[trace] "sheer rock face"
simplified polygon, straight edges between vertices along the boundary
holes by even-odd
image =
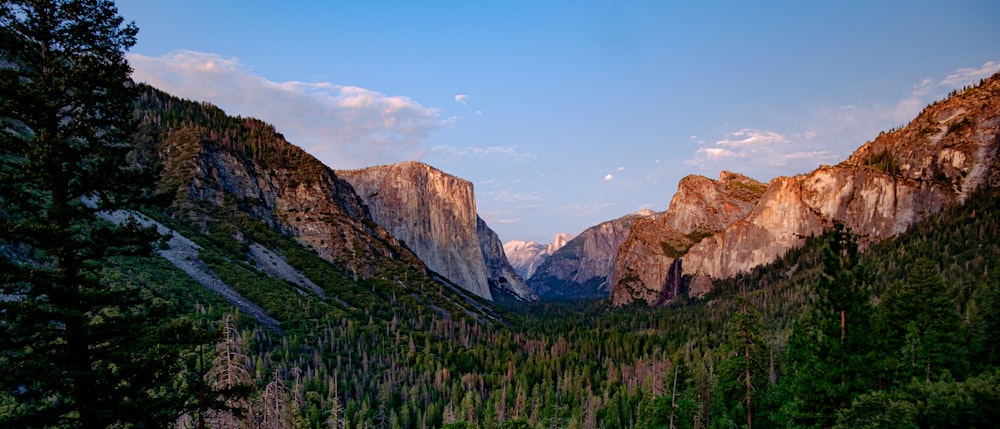
[[[526,279],[530,278],[547,257],[551,255],[561,248],[574,237],[570,234],[560,233],[555,235],[553,241],[547,245],[543,245],[533,241],[512,240],[503,244],[503,248],[509,261],[516,271],[521,277]]]
[[[373,220],[403,242],[431,269],[480,297],[493,300],[490,283],[508,290],[516,296],[528,300],[532,299],[524,282],[511,268],[494,233],[477,216],[472,183],[418,162],[404,162],[398,164],[347,171],[338,171],[339,175],[350,183],[367,206]]]
[[[358,277],[366,278],[378,274],[383,261],[388,258],[400,260],[420,270],[426,269],[416,256],[404,248],[385,230],[370,222],[366,209],[349,184],[336,176],[329,168],[296,147],[287,146],[292,153],[284,164],[264,163],[230,149],[215,141],[204,138],[191,130],[181,129],[170,132],[166,137],[160,157],[163,163],[160,185],[161,191],[175,193],[174,213],[207,228],[206,220],[213,218],[212,211],[243,211],[276,230],[294,237],[301,244],[315,251],[323,258],[344,267]]]
[[[535,301],[539,298],[527,285],[508,260],[502,242],[499,237],[482,219],[477,217],[477,229],[481,247],[483,260],[485,261],[488,274],[487,278],[491,288],[503,290],[513,294],[517,299]]]
[[[747,215],[760,197],[765,185],[755,180],[736,173],[722,172],[718,181],[694,175],[682,179],[667,211],[647,218],[636,220],[618,251],[611,277],[611,304],[617,306],[626,305],[636,300],[642,300],[651,305],[659,305],[685,292],[681,281],[682,265],[680,258],[690,247],[706,236],[722,230],[729,225]]]
[[[690,234],[696,231],[719,231],[746,215],[758,201],[766,185],[741,174],[723,171],[718,181],[695,175],[688,176],[682,179],[665,215],[665,223],[684,234]]]
[[[529,286],[540,296],[553,298],[606,296],[609,292],[607,280],[620,245],[624,242],[635,219],[653,215],[653,212],[640,212],[602,223],[586,230],[571,240],[545,260],[528,281]]]
[[[874,141],[866,143],[838,166],[823,166],[808,174],[774,179],[756,207],[743,219],[696,245],[684,257],[684,273],[715,278],[727,278],[774,260],[791,248],[802,245],[805,237],[822,234],[836,222],[842,223],[859,236],[861,245],[866,246],[905,231],[913,223],[938,213],[946,206],[962,202],[979,186],[1000,186],[1000,167],[997,162],[1000,146],[1000,75],[994,75],[978,87],[965,90],[929,106],[904,128],[893,132],[880,134]]]
[[[881,134],[873,141],[866,143],[838,166],[823,166],[807,174],[773,179],[758,198],[745,198],[735,201],[724,196],[726,172],[713,187],[708,179],[691,176],[683,179],[668,211],[660,217],[636,223],[619,252],[612,277],[612,304],[624,305],[638,298],[655,305],[676,296],[679,290],[674,275],[679,271],[688,281],[690,295],[702,296],[712,289],[711,279],[728,278],[774,260],[792,248],[803,245],[807,237],[823,234],[835,223],[842,223],[857,235],[863,248],[902,232],[916,222],[939,213],[943,208],[963,201],[980,186],[1000,186],[1000,74],[996,74],[977,87],[960,91],[947,99],[930,105],[903,129]],[[742,182],[741,190],[758,189],[750,182]],[[707,237],[697,241],[697,231],[710,231]]]

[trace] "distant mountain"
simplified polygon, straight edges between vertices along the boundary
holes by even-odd
[[[645,210],[640,212],[602,223],[586,230],[546,258],[529,279],[527,284],[543,299],[563,299],[607,297],[610,291],[607,280],[619,247],[624,242],[633,223],[638,219],[655,215],[652,211]]]
[[[865,143],[846,160],[835,166],[822,166],[810,173],[772,179],[751,207],[734,208],[733,214],[746,213],[737,219],[722,216],[707,235],[684,241],[684,233],[694,224],[681,228],[657,228],[651,223],[636,222],[633,240],[620,251],[612,283],[612,301],[619,306],[639,299],[654,305],[683,292],[699,297],[713,289],[713,279],[728,278],[774,260],[791,249],[803,245],[808,237],[821,235],[836,223],[842,223],[858,236],[863,248],[903,232],[915,223],[963,201],[983,186],[1000,187],[1000,73],[985,80],[978,86],[953,93],[949,98],[929,105],[906,126],[894,131],[881,133],[875,140]],[[702,205],[701,214],[675,199],[667,213],[689,213],[681,217],[709,219],[734,201],[706,199],[693,206]],[[679,240],[683,246],[655,246],[657,241],[669,244]]]
[[[515,270],[521,277],[526,279],[530,278],[545,259],[563,246],[574,237],[570,234],[564,233],[557,233],[551,243],[543,245],[533,241],[512,240],[503,244],[503,248],[509,261]]]
[[[495,233],[478,217],[472,183],[419,162],[404,162],[396,164],[355,170],[341,170],[336,173],[351,184],[368,208],[374,221],[383,227],[415,253],[433,270],[481,297],[492,300],[491,287],[502,289],[520,299],[529,301],[536,299],[521,277],[516,274],[507,259]]]

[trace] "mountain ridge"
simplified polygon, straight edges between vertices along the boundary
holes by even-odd
[[[843,224],[858,236],[862,249],[902,232],[917,222],[961,202],[981,186],[1000,187],[1000,102],[1000,74],[995,74],[977,86],[953,93],[949,98],[930,104],[907,125],[897,130],[881,133],[877,138],[862,145],[841,163],[833,166],[822,166],[810,172],[790,177],[777,177],[769,182],[752,209],[720,230],[703,238],[669,262],[674,270],[663,270],[666,259],[652,265],[656,270],[637,284],[638,275],[620,275],[614,279],[612,301],[613,305],[623,305],[636,300],[659,304],[680,293],[702,296],[712,290],[712,279],[725,279],[772,261],[791,249],[802,245],[807,237],[820,235],[837,223]],[[619,252],[618,273],[635,271],[644,264],[640,261],[658,258],[657,251],[648,247],[644,250]]]

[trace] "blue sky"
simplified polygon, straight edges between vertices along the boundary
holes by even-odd
[[[737,171],[763,181],[837,162],[880,131],[903,125],[930,102],[1000,70],[1000,1],[689,2],[677,1],[349,1],[126,0],[117,2],[121,15],[139,25],[139,42],[130,52],[135,77],[178,96],[212,102],[233,115],[254,116],[274,124],[290,140],[337,170],[416,159],[468,180],[475,185],[478,212],[504,240],[519,239],[547,243],[558,232],[577,234],[591,225],[643,209],[665,210],[680,178],[691,173],[716,178],[721,170]]]

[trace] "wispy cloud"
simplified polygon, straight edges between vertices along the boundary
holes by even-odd
[[[470,98],[470,96],[466,94],[458,94],[454,96],[454,100],[459,104],[463,105],[467,105],[468,101]]]
[[[787,139],[784,135],[771,131],[762,131],[745,128],[731,133],[721,140],[717,141],[715,145],[742,148],[755,148],[764,147],[780,143],[788,143]]]
[[[996,61],[989,61],[977,68],[962,68],[947,76],[938,83],[938,87],[943,87],[949,90],[962,87],[968,85],[978,83],[979,80],[986,78],[1000,71],[1000,62]]]
[[[499,146],[477,147],[473,146],[463,147],[457,147],[440,145],[432,148],[430,152],[436,155],[452,158],[456,158],[468,156],[479,158],[485,158],[489,157],[506,159],[518,163],[523,163],[531,161],[535,159],[535,155],[520,152],[516,146]]]
[[[605,181],[610,181],[614,179],[614,177],[613,175],[609,173],[610,174],[605,175],[603,179]]]
[[[570,216],[585,217],[594,217],[603,213],[608,209],[616,206],[615,203],[606,202],[604,203],[577,204],[557,206],[553,211],[557,213]]]
[[[502,188],[489,191],[485,194],[495,201],[507,203],[522,203],[527,202],[540,201],[541,197],[535,193],[515,192],[508,188]]]
[[[773,177],[774,175],[791,174],[804,165],[816,166],[821,163],[831,161],[834,155],[830,150],[812,150],[814,132],[804,132],[785,134],[774,131],[744,128],[728,134],[711,145],[707,145],[699,141],[700,146],[686,164],[705,169],[721,170],[726,169],[740,171],[758,177]]]
[[[133,77],[177,96],[214,103],[231,114],[256,117],[273,124],[294,143],[304,148],[333,168],[351,168],[421,158],[426,151],[422,146],[428,135],[448,122],[439,118],[439,109],[424,106],[406,96],[390,96],[368,89],[325,82],[275,82],[255,74],[236,58],[194,51],[177,51],[158,57],[130,54],[129,59],[134,69]]]
[[[915,117],[927,105],[946,96],[949,91],[973,84],[1000,71],[1000,62],[990,60],[979,67],[959,69],[941,79],[925,78],[912,84],[911,88],[897,99],[870,105],[854,104],[813,108],[805,113],[800,131],[789,132],[744,128],[729,133],[708,144],[702,136],[691,135],[690,139],[697,144],[697,148],[686,164],[713,172],[720,170],[735,170],[762,179],[810,171],[822,164],[831,164],[843,159],[867,140],[875,138],[879,132],[904,124]]]

